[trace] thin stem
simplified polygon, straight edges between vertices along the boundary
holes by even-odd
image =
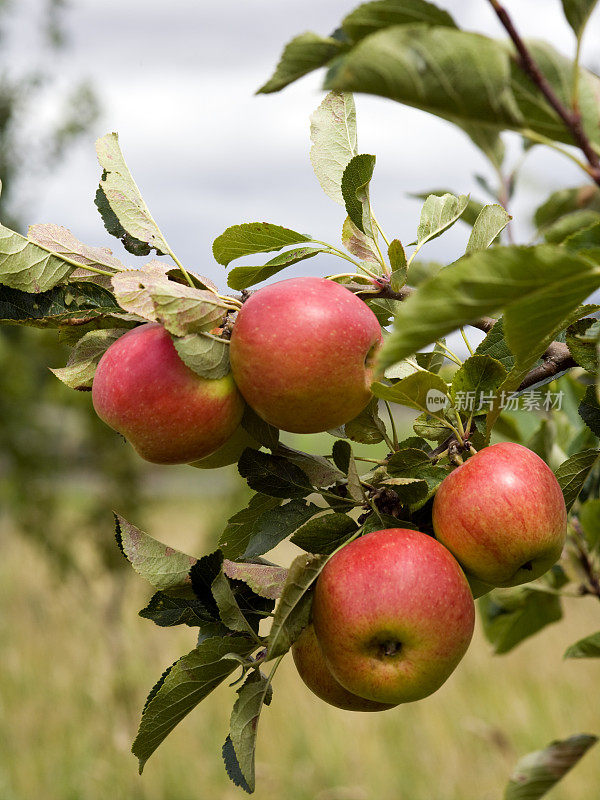
[[[372,218],[383,239],[385,242],[387,247],[389,248],[390,244],[390,243],[377,219],[372,214]]]
[[[440,341],[436,341],[437,345],[444,350],[448,359],[455,362],[459,366],[463,365],[462,359],[461,361],[458,356],[444,344]]]
[[[579,114],[579,96],[580,74],[580,62],[583,32],[583,30],[577,37],[575,56],[573,67],[572,90],[572,108],[575,114]]]
[[[471,356],[473,356],[474,352],[469,341],[463,326],[462,328],[461,326],[460,331],[463,339]]]
[[[194,288],[194,284],[192,279],[187,271],[181,262],[177,257],[170,247],[168,249],[168,253],[179,269],[190,287]],[[208,289],[211,291],[218,296],[216,291],[212,289]]]
[[[392,431],[393,446],[392,448],[395,452],[398,448],[398,437],[395,422],[390,404],[388,401],[384,401],[388,414]]]
[[[376,464],[384,467],[387,463],[387,461],[383,460],[374,459],[366,457],[354,456],[355,461],[366,462]],[[332,456],[325,456],[327,458],[331,460]]]
[[[523,136],[531,141],[544,145],[553,150],[559,153],[573,162],[589,176],[591,174],[589,166],[571,152],[558,145],[551,139],[530,129],[526,129],[522,131]]]

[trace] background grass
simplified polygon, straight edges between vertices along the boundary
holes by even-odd
[[[203,800],[209,796],[226,800],[243,796],[227,779],[219,756],[235,690],[222,686],[177,727],[138,777],[136,761],[129,751],[146,694],[165,667],[194,646],[194,633],[190,628],[160,629],[136,616],[152,590],[130,570],[106,571],[82,530],[78,549],[81,571],[60,576],[39,551],[8,522],[0,528],[0,799],[5,800],[105,800]],[[316,699],[298,678],[290,658],[285,659],[275,679],[274,701],[261,718],[257,759],[257,799],[328,800],[498,800],[516,758],[555,739],[579,732],[599,733],[597,664],[562,660],[564,647],[598,627],[598,604],[586,599],[566,602],[566,618],[506,656],[494,657],[478,629],[472,647],[451,680],[433,697],[380,714],[355,714],[337,710]],[[227,517],[242,504],[245,490],[230,469],[211,473],[174,469],[148,472],[143,519],[132,520],[163,541],[197,555],[211,550]],[[551,795],[556,800],[578,800],[592,796],[600,778],[600,751],[594,749]],[[296,548],[284,543],[273,559],[289,562]],[[112,537],[111,521],[107,512],[104,535]],[[76,504],[80,486],[68,501]]]

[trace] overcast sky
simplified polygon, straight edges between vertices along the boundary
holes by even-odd
[[[93,144],[96,136],[118,130],[124,154],[147,202],[175,251],[191,267],[225,285],[224,270],[212,260],[211,241],[230,224],[263,219],[337,242],[344,214],[321,190],[309,165],[308,117],[321,99],[322,71],[308,76],[277,95],[254,95],[275,66],[284,43],[306,29],[328,34],[357,3],[346,0],[222,0],[212,3],[184,0],[71,0],[66,19],[71,44],[56,64],[64,79],[91,78],[104,109],[96,128],[27,204],[28,222],[53,222],[65,225],[87,243],[109,245],[130,264],[134,260],[105,232],[92,201],[99,175]],[[441,186],[483,197],[473,178],[474,172],[490,175],[486,162],[458,129],[429,115],[382,99],[358,96],[359,150],[378,155],[372,195],[377,214],[389,234],[410,242],[417,226],[419,205],[406,194]],[[547,39],[567,55],[572,51],[575,39],[562,17],[560,0],[514,0],[506,2],[523,34]],[[524,174],[524,187],[514,209],[518,218],[536,191],[542,194],[561,185],[582,182],[576,168],[559,156],[538,152],[529,157]],[[42,0],[18,0],[14,29],[13,65],[32,63],[39,45],[32,20],[39,14]],[[499,25],[486,0],[448,0],[439,2],[466,28],[501,36]],[[451,234],[430,245],[425,256],[450,262],[458,253],[468,233],[460,224]],[[595,13],[585,42],[584,60],[600,59],[600,15]],[[337,266],[317,258],[295,268],[295,272],[324,272]],[[39,114],[51,116],[57,105],[51,96]]]

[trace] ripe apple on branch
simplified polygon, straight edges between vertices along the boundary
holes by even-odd
[[[68,330],[73,347],[67,366],[53,370],[67,386],[91,393],[96,413],[150,462],[216,469],[232,464],[254,492],[247,506],[228,520],[215,551],[196,558],[162,544],[116,515],[117,543],[125,556],[156,591],[140,615],[163,627],[182,624],[198,629],[195,647],[166,670],[148,696],[133,749],[141,768],[184,716],[239,669],[229,731],[222,752],[228,775],[243,790],[254,791],[256,734],[262,709],[271,702],[273,677],[282,658],[291,650],[300,677],[316,697],[343,710],[380,712],[431,695],[450,677],[469,648],[475,620],[475,596],[483,629],[496,652],[505,653],[561,616],[562,594],[600,596],[600,407],[597,394],[600,305],[585,301],[600,285],[600,194],[595,186],[554,193],[535,212],[541,245],[503,243],[518,166],[508,172],[501,131],[518,131],[527,143],[580,146],[585,174],[598,184],[597,77],[546,48],[540,65],[499,3],[491,2],[519,53],[519,59],[501,43],[459,29],[447,13],[418,0],[419,24],[392,0],[378,0],[352,11],[334,37],[300,36],[289,44],[264,92],[277,91],[312,69],[328,65],[328,93],[311,118],[311,162],[324,191],[345,210],[340,247],[277,224],[253,221],[230,226],[213,243],[213,257],[222,267],[257,254],[278,253],[266,263],[230,268],[227,294],[180,262],[153,218],[128,169],[115,133],[96,143],[102,174],[95,201],[106,226],[130,255],[160,257],[131,268],[105,249],[88,247],[59,225],[33,225],[27,238],[0,226],[0,308],[3,322]],[[370,191],[376,157],[358,151],[353,91],[371,92],[428,110],[463,127],[491,162],[500,182],[489,205],[453,192],[426,192],[414,236],[388,237],[374,214]],[[556,742],[525,765],[516,784],[552,787],[596,740],[589,734]],[[470,229],[463,256],[443,267],[420,260],[421,249],[459,222]],[[515,405],[527,390],[542,395],[542,386],[569,397],[566,405],[536,417],[533,431],[524,429]],[[285,279],[252,290],[295,264],[317,256],[343,259],[345,272]],[[316,453],[292,448],[286,433],[320,433],[334,437]],[[300,551],[287,568],[264,557],[286,539]],[[568,657],[600,656],[597,632],[568,648]],[[400,431],[394,405],[415,412],[410,435]],[[573,77],[579,104],[567,110],[560,92]],[[567,2],[569,22],[580,37],[587,17]],[[459,330],[469,355],[461,359],[446,340]],[[549,776],[544,760],[559,753],[562,769]],[[374,445],[373,457],[360,456],[353,444]],[[473,349],[469,329],[484,331],[485,338]],[[537,86],[540,102],[534,106],[524,100]],[[465,53],[479,68],[466,74]],[[419,92],[409,78],[419,74]]]

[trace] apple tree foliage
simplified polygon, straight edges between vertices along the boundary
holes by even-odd
[[[495,653],[505,653],[562,616],[562,594],[600,597],[600,500],[599,305],[592,300],[600,282],[600,77],[572,61],[542,42],[524,43],[500,3],[489,0],[511,40],[497,40],[460,29],[447,12],[424,0],[374,0],[354,9],[329,37],[307,32],[291,40],[262,92],[277,92],[314,69],[324,68],[327,94],[311,118],[311,163],[324,192],[342,208],[341,241],[332,244],[274,222],[248,222],[228,227],[213,243],[213,258],[227,269],[228,294],[180,263],[132,178],[114,132],[96,143],[102,176],[94,199],[107,230],[121,241],[128,254],[148,260],[130,267],[105,249],[86,245],[61,225],[32,225],[26,237],[0,224],[0,319],[4,324],[51,328],[68,335],[72,356],[55,375],[74,390],[89,391],[101,354],[124,332],[149,320],[163,324],[183,361],[200,376],[217,379],[229,371],[228,346],[237,311],[254,286],[315,255],[344,260],[343,271],[328,274],[370,305],[385,332],[371,402],[357,418],[331,432],[331,447],[319,455],[293,449],[282,442],[278,431],[247,409],[242,425],[255,443],[238,455],[237,470],[254,493],[247,506],[228,519],[215,552],[193,557],[163,545],[121,517],[116,518],[117,542],[126,558],[155,591],[140,615],[160,626],[186,625],[194,629],[195,646],[165,671],[148,695],[133,750],[142,768],[169,732],[219,684],[232,680],[234,703],[222,754],[230,779],[249,793],[255,786],[254,758],[259,717],[272,698],[272,677],[279,663],[309,620],[313,586],[329,557],[357,536],[386,527],[414,527],[431,534],[431,506],[438,485],[471,451],[503,438],[527,445],[554,469],[570,512],[568,543],[561,561],[544,577],[524,586],[494,590],[479,600],[480,621]],[[490,161],[498,181],[491,204],[454,191],[424,191],[420,219],[387,237],[376,220],[370,186],[377,158],[359,150],[353,92],[373,93],[430,112],[459,126]],[[513,244],[508,210],[519,168],[507,164],[502,132],[519,133],[525,155],[534,144],[559,149],[582,167],[584,183],[552,193],[533,211],[533,243]],[[595,742],[595,736],[580,733],[520,760],[505,791],[506,800],[532,800],[545,794]],[[446,266],[421,260],[421,250],[456,223],[467,227],[465,254]],[[543,405],[549,389],[564,401],[526,425],[513,403],[529,392]],[[579,43],[595,1],[563,0],[563,9]],[[445,338],[460,328],[466,340],[474,327],[487,335],[463,362],[449,349]],[[599,658],[600,633],[594,631],[568,648],[565,658]],[[289,569],[270,562],[266,555],[287,538],[299,549]],[[402,406],[412,415],[413,435],[399,441],[393,407]],[[378,445],[386,455],[366,461],[354,452],[353,443]],[[457,400],[472,396],[473,407],[465,413]]]

